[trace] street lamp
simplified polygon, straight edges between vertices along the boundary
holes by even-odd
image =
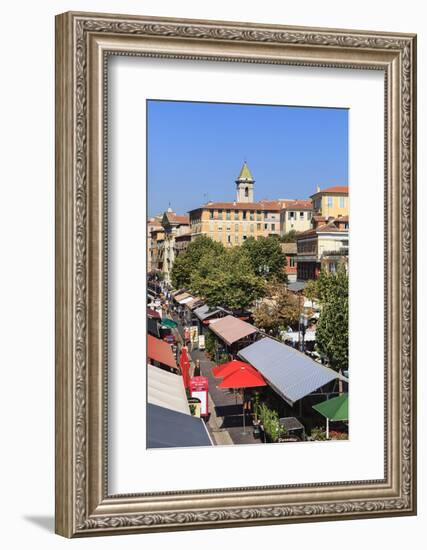
[[[300,340],[300,351],[304,353],[305,345],[305,339],[304,341],[306,331],[308,324],[308,317],[309,316],[304,313],[303,312],[300,316],[299,322],[300,332],[302,336]]]

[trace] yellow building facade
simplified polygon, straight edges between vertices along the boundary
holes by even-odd
[[[322,190],[318,189],[316,193],[311,196],[313,204],[314,215],[318,216],[322,216],[326,218],[336,218],[349,215],[349,203],[348,186],[335,186]]]
[[[200,235],[204,235],[229,247],[242,244],[247,238],[274,235],[280,235],[280,211],[281,205],[280,201],[265,201],[254,202],[254,187],[255,181],[246,162],[245,162],[235,182],[236,186],[236,202],[209,202],[189,212],[191,237],[193,239]]]
[[[248,237],[258,238],[259,236],[280,235],[280,201],[262,201],[257,203],[242,203],[238,202],[222,203],[208,203],[190,212],[190,227],[192,239],[200,235],[205,235],[216,241],[220,242],[227,246],[241,245]]]

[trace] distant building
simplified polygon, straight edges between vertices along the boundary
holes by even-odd
[[[155,232],[159,231],[163,231],[161,224],[162,216],[156,216],[148,219],[147,226],[147,272],[150,273],[154,271],[155,267],[155,262],[154,258],[157,254],[157,234],[155,238],[154,236]]]
[[[336,218],[339,216],[349,216],[349,205],[348,186],[334,186],[322,190],[318,187],[316,192],[311,197],[313,204],[314,215],[322,216],[327,219],[332,218]]]
[[[166,281],[170,283],[171,277],[171,273],[176,254],[176,238],[189,234],[189,215],[178,215],[169,208],[163,215],[162,222],[162,226],[164,230],[163,256],[162,271]]]
[[[189,212],[191,235],[193,239],[200,235],[205,235],[216,241],[221,242],[226,246],[240,245],[249,237],[259,238],[259,236],[280,235],[280,217],[281,201],[262,200],[254,203],[254,185],[255,181],[252,176],[246,162],[245,162],[236,181],[236,202],[209,202]]]
[[[297,280],[302,281],[312,279],[317,279],[322,268],[326,269],[330,272],[335,272],[341,263],[348,267],[349,239],[349,220],[348,216],[342,216],[328,221],[320,216],[313,218],[314,228],[298,235],[296,239],[297,243]]]
[[[297,278],[297,245],[296,241],[291,243],[282,243],[281,245],[282,251],[285,256],[285,265],[284,269],[288,279],[288,283],[296,282]]]
[[[305,231],[311,228],[311,224],[313,209],[313,204],[311,200],[281,200],[280,225],[280,235],[282,236],[291,231],[300,232]]]

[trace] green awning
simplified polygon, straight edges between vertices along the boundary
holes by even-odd
[[[161,325],[162,327],[171,328],[175,328],[177,327],[177,323],[171,319],[165,318],[161,320]]]
[[[311,407],[327,418],[332,421],[341,421],[348,420],[348,394],[346,393],[339,396],[322,402]]]

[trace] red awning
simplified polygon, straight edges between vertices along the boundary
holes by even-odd
[[[242,366],[246,366],[249,364],[239,360],[232,360],[232,361],[220,364],[212,368],[213,375],[217,378],[223,378],[238,368]]]
[[[190,363],[187,351],[187,349],[184,345],[181,350],[180,363],[180,367],[183,379],[184,387],[187,388],[189,387],[190,378],[189,371],[190,367]]]
[[[152,360],[173,368],[177,369],[177,365],[170,345],[166,342],[158,339],[151,335],[148,335],[147,352],[148,358]]]
[[[247,364],[237,368],[222,380],[218,387],[224,389],[235,389],[265,386],[267,385],[262,375],[251,366]]]
[[[156,318],[160,319],[160,314],[156,311],[150,308],[147,308],[147,314],[149,317]]]

